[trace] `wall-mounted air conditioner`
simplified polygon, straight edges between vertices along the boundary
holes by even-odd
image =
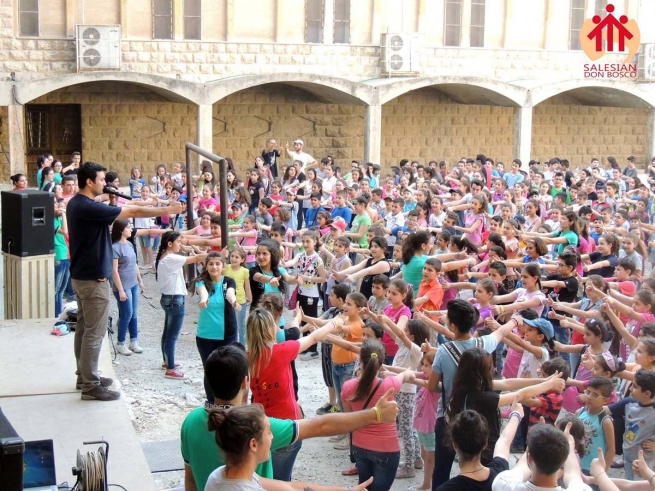
[[[121,25],[76,25],[77,66],[78,71],[108,70],[119,70],[121,59]]]
[[[400,76],[419,75],[421,70],[421,56],[420,35],[416,33],[384,33],[381,37],[381,52],[382,74],[389,76]]]

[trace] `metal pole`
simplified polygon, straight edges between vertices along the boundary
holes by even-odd
[[[193,181],[191,169],[192,164],[193,152],[187,145],[186,152],[186,167],[185,171],[186,175],[187,207],[187,229],[193,228]],[[194,263],[187,264],[188,281],[192,281],[196,276],[196,268]]]
[[[227,162],[224,158],[219,161],[220,204],[221,212],[220,216],[221,218],[221,244],[223,248],[227,246],[229,242],[228,217],[228,195],[227,172]]]

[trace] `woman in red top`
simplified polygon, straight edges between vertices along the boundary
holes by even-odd
[[[262,404],[268,417],[297,420],[302,418],[302,413],[295,397],[292,369],[290,363],[303,351],[320,341],[333,331],[335,325],[343,325],[343,319],[336,318],[310,334],[298,340],[276,343],[276,335],[279,328],[272,315],[266,310],[258,308],[252,311],[247,319],[246,336],[248,343],[248,357],[250,369],[250,386],[254,403]],[[302,442],[298,441],[288,446],[272,452],[273,474],[275,479],[290,481],[294,463]],[[298,308],[292,325],[299,325],[302,312]]]
[[[352,437],[352,451],[359,474],[359,484],[373,477],[373,483],[368,486],[368,491],[389,491],[395,478],[400,459],[400,448],[396,423],[389,424],[381,423],[370,425],[355,431]],[[391,387],[396,394],[400,389],[402,384],[410,381],[415,372],[405,371],[392,377],[380,378],[379,373],[385,358],[384,346],[378,340],[365,340],[361,346],[360,357],[361,374],[359,378],[345,381],[341,393],[343,408],[345,412],[357,411],[372,407]]]

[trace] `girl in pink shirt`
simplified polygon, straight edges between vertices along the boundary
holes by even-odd
[[[246,250],[246,266],[248,269],[254,266],[255,260],[255,253],[254,249],[257,241],[257,231],[255,228],[256,221],[255,217],[251,215],[247,215],[243,222],[243,228],[235,232],[230,232],[229,237],[235,237],[238,246]]]
[[[367,426],[355,431],[352,438],[352,451],[359,474],[359,484],[366,482],[370,477],[374,478],[373,483],[368,486],[369,491],[388,491],[392,486],[400,460],[400,448],[396,423],[380,423]],[[341,399],[345,413],[372,408],[381,397],[392,398],[400,389],[401,385],[411,379],[413,372],[408,370],[394,376],[381,378],[379,372],[383,365],[385,354],[383,345],[378,340],[367,340],[362,343],[360,354],[361,373],[359,377],[345,382],[341,392]]]

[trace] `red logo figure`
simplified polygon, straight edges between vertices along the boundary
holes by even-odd
[[[631,40],[633,36],[629,29],[624,26],[628,21],[628,16],[622,15],[618,20],[611,14],[615,9],[614,5],[609,4],[605,7],[608,14],[602,21],[600,16],[596,15],[592,18],[593,23],[597,26],[586,36],[591,40],[595,38],[595,48],[597,52],[603,51],[602,43],[603,37],[603,31],[607,26],[607,51],[610,52],[614,51],[614,28],[616,28],[618,35],[618,52],[625,51],[625,39]]]

